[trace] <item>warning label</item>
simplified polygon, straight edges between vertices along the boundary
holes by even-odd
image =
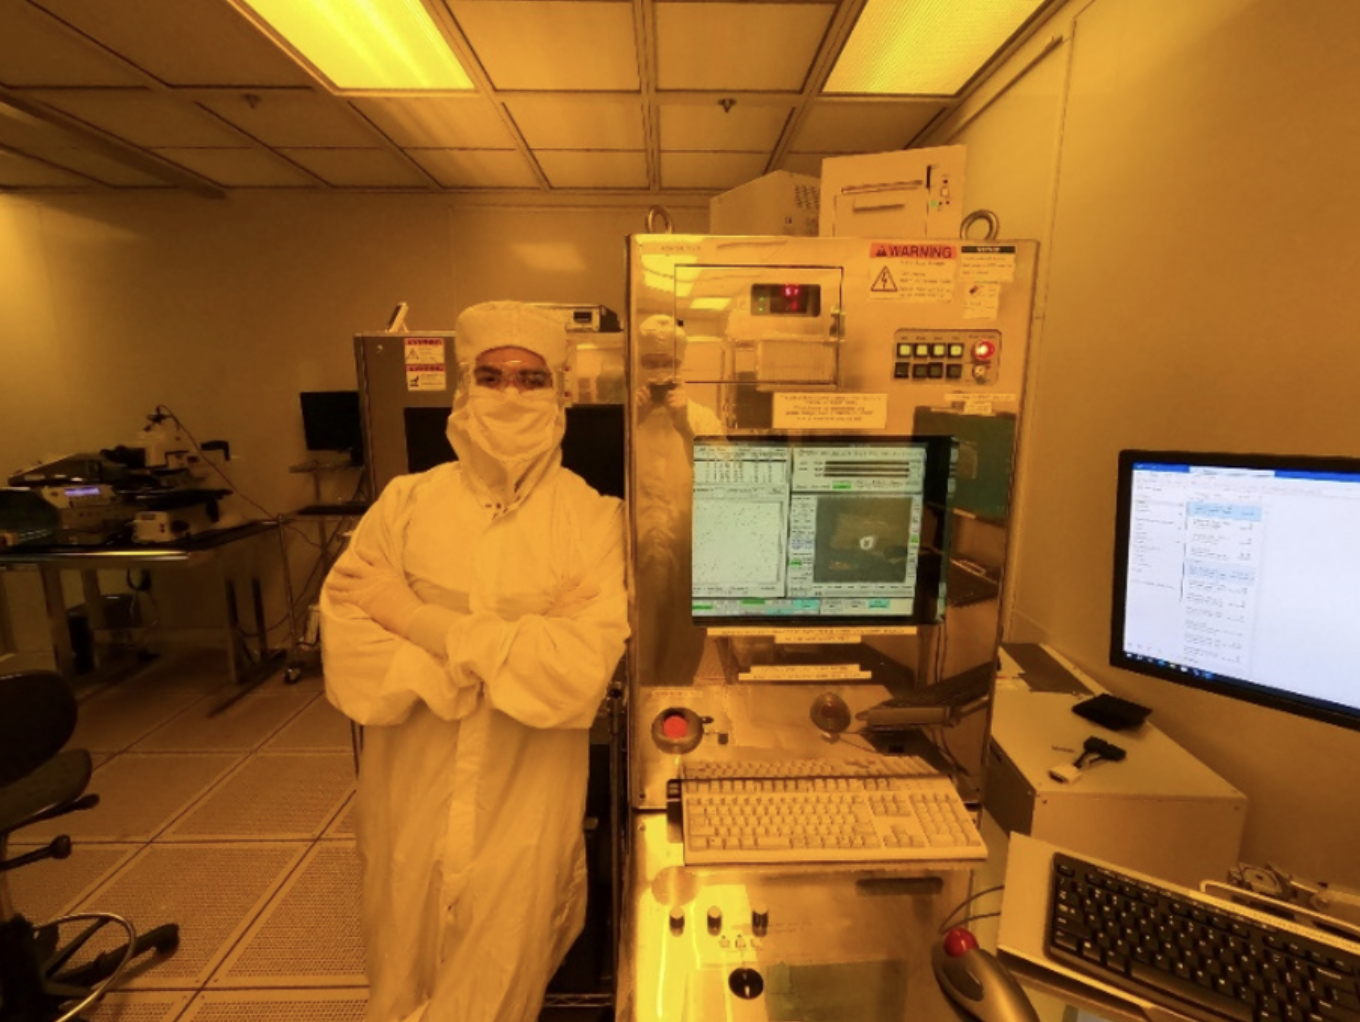
[[[879,301],[895,301],[907,303],[949,303],[953,301],[959,272],[959,246],[948,243],[916,242],[875,242],[870,243],[869,280],[869,299]]]
[[[431,337],[407,337],[405,341],[405,362],[406,366],[421,365],[438,365],[442,366],[445,362],[445,347],[443,338]]]
[[[931,259],[955,259],[957,254],[956,246],[948,244],[899,243],[873,242],[870,247],[870,256],[875,259],[886,258]]]

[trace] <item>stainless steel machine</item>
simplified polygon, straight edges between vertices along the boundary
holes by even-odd
[[[979,841],[963,854],[907,846],[907,835],[864,815],[841,846],[778,819],[786,792],[824,784],[830,801],[928,778],[975,819],[980,810],[1007,555],[1014,456],[1022,405],[1037,245],[1033,242],[649,235],[630,238],[628,463],[634,643],[629,665],[630,856],[626,872],[618,1018],[643,1020],[913,1019],[947,1010],[931,975],[930,947],[946,914],[968,894]],[[698,791],[729,792],[756,792],[738,814],[772,813],[768,833],[714,827]]]

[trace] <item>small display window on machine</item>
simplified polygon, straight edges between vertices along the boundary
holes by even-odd
[[[941,566],[948,558],[949,506],[956,458],[954,441],[947,437],[863,436],[698,438],[694,449],[692,614],[698,624],[920,624],[940,621],[944,607]]]

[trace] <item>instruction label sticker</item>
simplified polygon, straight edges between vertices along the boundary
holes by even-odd
[[[909,303],[948,303],[953,301],[958,274],[959,246],[948,243],[908,243],[875,241],[869,244],[869,299],[874,300],[888,300]]]
[[[404,340],[404,358],[407,386],[408,391],[447,390],[447,374],[444,338],[430,337],[409,337]]]
[[[1016,248],[1012,245],[962,245],[959,263],[960,279],[965,282],[978,281],[1000,283],[1008,283],[1014,280],[1016,260]]]
[[[887,423],[887,394],[860,394],[821,392],[776,392],[774,396],[772,429],[818,428],[884,429]]]
[[[947,395],[947,401],[954,410],[971,415],[993,415],[995,405],[1010,406],[1018,400],[1016,394],[955,392]]]
[[[997,283],[979,281],[970,283],[965,285],[963,300],[963,319],[996,319],[999,306],[1001,285]]]
[[[872,677],[871,673],[862,669],[856,664],[833,664],[829,665],[753,665],[749,671],[739,673],[736,678],[740,681],[811,681],[866,680]]]
[[[876,635],[914,635],[917,631],[916,626],[903,625],[897,626],[886,625],[849,628],[799,628],[776,632],[774,636],[775,645],[820,644],[859,644],[865,634]]]

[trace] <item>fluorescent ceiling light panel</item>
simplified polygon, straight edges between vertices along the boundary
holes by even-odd
[[[823,89],[827,93],[898,95],[954,95],[999,49],[1045,0],[868,0]]]
[[[472,90],[474,86],[420,0],[244,0],[340,90]]]

